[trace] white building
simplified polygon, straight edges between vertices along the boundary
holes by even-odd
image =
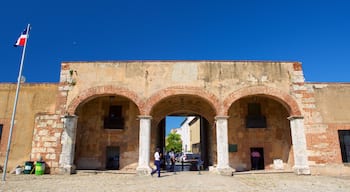
[[[196,117],[194,116],[189,116],[185,118],[185,119],[181,124],[180,130],[181,128],[181,134],[179,133],[177,133],[181,135],[182,143],[182,151],[184,152],[188,152],[192,151],[190,139],[190,125],[189,125],[191,121]]]

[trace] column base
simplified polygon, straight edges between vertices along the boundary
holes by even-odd
[[[76,166],[74,165],[65,165],[59,168],[59,174],[69,175],[70,174],[75,174],[76,172]]]
[[[307,166],[294,166],[293,169],[294,173],[298,175],[310,175],[311,173],[310,168]]]
[[[150,175],[150,174],[152,170],[150,167],[138,167],[136,170],[136,174],[140,176],[146,176]]]
[[[227,176],[232,176],[234,172],[235,172],[237,171],[233,168],[229,167],[215,167],[211,166],[209,169],[209,171],[220,175]]]

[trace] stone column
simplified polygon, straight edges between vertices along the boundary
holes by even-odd
[[[292,139],[294,158],[294,164],[293,169],[296,174],[301,175],[299,174],[303,174],[305,175],[310,174],[310,169],[308,163],[308,158],[306,144],[306,138],[304,128],[304,117],[298,116],[293,116],[288,118],[290,121]]]
[[[75,165],[73,165],[75,149],[76,134],[77,122],[78,117],[76,116],[64,116],[63,118],[62,116],[63,124],[63,132],[61,138],[62,151],[60,155],[59,165],[60,167],[60,173],[63,174],[71,174],[75,172]]]
[[[228,130],[227,132],[228,126],[228,116],[216,116],[215,118],[216,122],[217,148],[217,165],[216,169],[220,174],[225,175],[231,175],[234,170],[229,166],[228,147]]]
[[[150,165],[150,153],[151,125],[151,121],[152,117],[150,116],[139,116],[140,123],[139,136],[139,158],[137,170],[137,174],[140,175],[146,175],[150,174],[151,170]]]

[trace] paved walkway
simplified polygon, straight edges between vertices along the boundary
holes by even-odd
[[[114,172],[79,172],[78,174],[72,175],[44,175],[40,176],[32,175],[12,175],[8,174],[5,182],[1,182],[0,191],[37,192],[41,192],[48,191],[52,192],[95,191],[150,191],[154,192],[159,191],[175,192],[188,191],[240,191],[244,192],[255,191],[263,191],[304,192],[324,192],[350,192],[350,177],[303,176],[298,176],[292,173],[258,174],[242,174],[231,176],[222,176],[207,172],[202,172],[201,176],[196,172],[178,172],[177,174],[169,173],[162,173],[161,177],[152,176],[137,176],[134,174],[129,174]]]

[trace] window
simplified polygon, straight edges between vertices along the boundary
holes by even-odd
[[[248,114],[246,117],[246,128],[266,128],[266,118],[261,113],[261,107],[260,103],[248,103]]]
[[[2,137],[3,128],[3,124],[0,124],[0,141]]]
[[[109,107],[109,112],[107,117],[105,117],[104,122],[104,128],[107,129],[123,129],[124,127],[124,119],[122,115],[122,106],[120,105],[113,105]]]
[[[342,159],[343,163],[350,163],[350,130],[338,130],[339,140],[341,151]]]

